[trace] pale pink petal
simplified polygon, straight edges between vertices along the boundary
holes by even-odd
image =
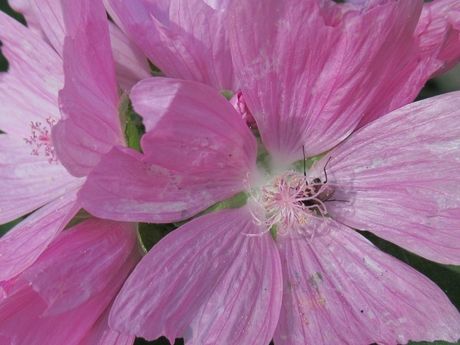
[[[327,173],[330,181],[339,185],[333,198],[338,201],[327,202],[327,208],[332,217],[351,227],[372,232],[381,237],[428,259],[442,263],[460,264],[460,229],[458,225],[460,220],[460,92],[455,92],[408,105],[371,123],[350,137],[346,142],[329,153],[331,160],[327,167]]]
[[[424,4],[424,6],[421,17],[417,26],[416,34],[420,40],[420,45],[424,51],[432,56],[441,68],[435,74],[439,74],[446,71],[455,65],[460,60],[460,2],[456,0],[439,0]]]
[[[150,70],[146,56],[139,49],[116,25],[109,21],[109,26],[111,45],[112,47],[116,73],[118,82],[122,90],[129,90],[139,81],[146,78],[151,77]]]
[[[429,78],[447,71],[454,67],[460,59],[460,2],[453,0],[439,0],[424,4],[423,10],[416,28],[414,35],[418,41],[417,45],[419,46],[418,53],[415,57],[417,60],[413,71],[407,70],[402,74],[398,78],[402,81],[406,80],[405,83],[393,84],[395,96],[392,100],[388,100],[387,105],[379,110],[375,109],[366,113],[359,126],[359,128],[384,114],[399,108],[413,101],[424,85]]]
[[[33,32],[39,36],[45,39],[45,36],[40,23],[39,19],[31,5],[31,0],[8,0],[8,4],[17,12],[22,13],[27,23],[27,27]]]
[[[79,210],[80,205],[77,201],[76,194],[77,190],[74,190],[51,202],[28,217],[17,225],[2,237],[0,239],[0,281],[7,280],[12,278],[30,266],[48,246]]]
[[[389,105],[406,85],[408,79],[421,62],[419,48],[414,37],[414,31],[423,3],[419,1],[368,1],[363,4],[340,7],[329,1],[279,1],[237,0],[229,8],[229,28],[235,67],[242,84],[242,91],[250,111],[255,118],[265,146],[281,166],[302,158],[302,145],[308,157],[330,150],[355,129],[362,117],[371,114],[376,117],[386,114]]]
[[[131,225],[92,219],[84,222],[62,233],[31,267],[4,287],[7,296],[0,302],[0,317],[1,323],[0,334],[10,337],[12,343],[23,344],[68,344],[70,340],[77,344],[83,339],[109,305],[129,273],[140,258],[137,248],[136,232]]]
[[[145,256],[128,279],[114,303],[109,319],[110,325],[123,333],[138,335],[151,340],[163,335],[172,340],[177,337],[184,337],[186,342],[192,344],[268,344],[271,338],[278,319],[281,300],[281,267],[276,247],[271,236],[247,236],[251,234],[258,234],[262,230],[253,221],[252,216],[246,208],[224,210],[206,215],[193,220],[165,237]]]
[[[0,11],[0,39],[3,43],[2,52],[9,61],[9,72],[0,74],[0,129],[5,132],[16,135],[22,138],[29,138],[31,129],[30,123],[38,121],[44,123],[48,117],[58,121],[60,116],[57,99],[58,90],[63,86],[63,77],[62,62],[58,54],[46,43],[30,30],[12,18]]]
[[[229,90],[238,91],[234,76],[226,25],[227,12],[223,7],[225,3],[218,4],[219,10],[211,7],[202,0],[142,1],[133,2],[117,0],[105,0],[107,9],[119,26],[124,29],[152,62],[156,66],[168,77],[197,81],[205,83],[219,90]]]
[[[25,143],[23,139],[13,137],[7,134],[0,134],[0,178],[2,185],[0,196],[0,224],[13,220],[34,210],[55,199],[80,187],[83,181],[72,176],[59,164],[49,163],[49,157],[43,155],[39,156],[31,155],[31,146]]]
[[[157,145],[174,145],[177,151],[174,157],[179,157],[182,165],[197,165],[198,162],[186,164],[188,151],[195,151],[199,149],[203,151],[218,150],[227,151],[231,148],[234,150],[239,149],[241,164],[247,172],[253,166],[257,149],[254,137],[232,105],[219,92],[204,84],[195,82],[156,77],[141,81],[133,89],[130,96],[135,111],[141,115],[147,132],[141,140],[143,153],[155,154],[159,157],[163,154],[153,147]],[[236,159],[230,154],[227,158]],[[161,142],[165,140],[173,142],[169,143]],[[165,160],[164,156],[161,160]]]
[[[40,26],[50,43],[61,57],[63,56],[63,48],[65,33],[65,28],[63,16],[62,5],[60,0],[29,0],[30,6],[33,10],[35,15],[38,19]]]
[[[124,142],[117,110],[118,102],[118,95],[113,58],[110,43],[107,18],[103,5],[98,1],[84,2],[68,0],[63,3],[64,16],[68,36],[65,40],[64,53],[65,87],[59,94],[59,98],[63,119],[54,127],[53,134],[55,148],[60,160],[70,173],[78,177],[85,176],[99,161],[101,155],[107,152],[116,144],[123,145]]]
[[[314,217],[308,222],[308,226],[313,227],[317,232],[312,238],[296,233],[280,236],[277,239],[284,271],[284,289],[283,304],[279,323],[273,339],[276,345],[291,344],[336,344],[365,345],[373,343],[390,345],[405,344],[409,341],[432,341],[440,339],[450,341],[457,341],[460,336],[460,314],[439,287],[415,270],[380,250],[354,231],[330,219]]]
[[[218,9],[223,10],[227,8],[230,2],[230,0],[203,0],[203,1],[214,9]]]
[[[147,132],[141,140],[144,155],[130,149],[116,148],[102,158],[100,164],[93,170],[80,194],[85,209],[97,216],[110,219],[152,222],[172,222],[188,218],[221,200],[227,199],[244,190],[244,180],[250,178],[249,174],[255,171],[257,145],[253,135],[228,101],[215,90],[208,86],[200,83],[163,78],[152,78],[142,81],[133,88],[131,97],[135,110],[142,116]]]

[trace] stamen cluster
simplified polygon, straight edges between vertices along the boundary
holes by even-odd
[[[31,134],[30,138],[24,138],[25,142],[31,145],[35,145],[31,153],[31,155],[39,156],[40,155],[39,151],[43,145],[44,149],[44,155],[50,157],[48,160],[49,163],[58,163],[58,162],[52,142],[51,134],[51,130],[56,121],[50,117],[45,120],[48,126],[44,125],[43,127],[41,122],[31,122]]]
[[[291,230],[302,231],[309,218],[315,215],[325,216],[327,212],[326,206],[321,198],[326,186],[320,179],[312,179],[302,174],[295,171],[286,171],[285,173],[276,176],[264,186],[260,190],[260,194],[256,202],[263,207],[265,215],[264,222],[269,230],[276,225],[277,234],[285,234]]]

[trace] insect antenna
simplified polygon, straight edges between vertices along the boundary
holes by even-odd
[[[327,161],[323,169],[325,176],[325,181],[322,183],[326,184],[328,180],[326,169],[327,166],[332,157],[330,156]],[[305,161],[304,164],[305,166]]]

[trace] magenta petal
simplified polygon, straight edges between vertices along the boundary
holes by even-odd
[[[0,334],[10,337],[11,343],[24,344],[66,344],[70,342],[77,344],[85,337],[110,304],[129,273],[140,258],[137,246],[136,232],[131,225],[92,219],[84,222],[62,233],[32,266],[22,274],[3,285],[4,297],[0,302]]]
[[[133,224],[96,219],[91,219],[77,225],[70,230],[64,232],[52,244],[28,270],[23,273],[23,278],[32,282],[35,291],[46,301],[48,306],[46,311],[47,315],[59,314],[76,307],[92,296],[104,290],[114,280],[120,286],[123,281],[122,275],[126,276],[140,257],[140,251],[136,250],[137,242],[136,231]],[[113,292],[117,291],[115,287],[110,287]]]
[[[428,259],[442,263],[453,264],[460,264],[460,229],[458,225],[460,220],[460,119],[459,115],[460,103],[460,91],[414,103],[391,113],[373,122],[352,136],[343,144],[330,152],[331,160],[326,173],[339,185],[333,199],[346,201],[328,202],[328,212],[336,219],[351,227],[372,232],[381,237]]]
[[[121,220],[152,222],[171,222],[186,219],[220,201],[227,199],[244,190],[244,182],[255,169],[257,145],[253,135],[228,101],[212,88],[200,83],[162,78],[150,78],[139,83],[133,88],[131,96],[135,110],[142,115],[147,132],[141,140],[144,155],[128,149],[116,148],[102,158],[101,162],[90,174],[80,194],[85,209],[100,217]]]
[[[63,119],[54,127],[53,136],[56,151],[60,160],[70,173],[79,177],[87,175],[91,169],[98,163],[101,155],[107,152],[116,144],[123,145],[124,141],[117,110],[118,102],[118,94],[108,28],[108,21],[102,3],[98,1],[74,1],[65,1],[63,7],[67,33],[64,46],[64,59],[65,81],[64,89],[60,91],[59,97]]]
[[[209,85],[219,90],[230,90],[237,91],[233,73],[233,68],[226,25],[227,14],[223,3],[219,4],[219,8],[215,9],[202,0],[192,0],[184,1],[180,0],[164,1],[140,1],[134,2],[115,0],[106,0],[107,9],[119,26],[123,28],[144,52],[149,59],[167,76],[182,79],[198,81]]]
[[[140,50],[116,25],[111,22],[109,22],[110,37],[114,60],[116,73],[118,82],[122,90],[130,90],[139,80],[151,77],[149,64],[145,55]]]
[[[348,344],[352,345],[376,343],[390,345],[405,344],[409,341],[431,341],[438,340],[457,341],[460,336],[460,314],[439,287],[417,271],[378,249],[360,235],[346,227],[327,219],[311,219],[310,224],[316,228],[317,233],[311,241],[296,233],[278,237],[280,253],[284,271],[284,290],[283,305],[279,323],[274,338],[275,344]]]
[[[186,342],[192,344],[268,344],[271,338],[278,319],[281,296],[281,270],[278,252],[271,236],[247,236],[251,233],[260,233],[261,229],[254,223],[251,215],[246,208],[215,212],[193,220],[165,237],[144,257],[125,284],[114,304],[109,319],[110,325],[126,334],[135,334],[148,339],[154,339],[162,335],[172,340],[177,337],[184,337]]]
[[[48,117],[58,121],[60,115],[57,103],[57,95],[63,84],[62,60],[50,46],[30,30],[9,16],[0,11],[0,39],[3,43],[2,52],[9,61],[9,69],[7,73],[0,73],[0,129],[7,133],[17,135],[21,138],[29,138],[31,129],[30,123],[38,121],[44,123]]]
[[[18,274],[31,265],[48,246],[51,242],[68,223],[80,208],[80,204],[76,200],[76,190],[68,193],[45,206],[28,217],[0,238],[0,281],[11,279]]]
[[[418,46],[413,36],[418,17],[422,7],[422,1],[371,1],[355,8],[347,5],[347,12],[341,13],[342,8],[331,2],[317,1],[278,1],[239,0],[233,2],[229,9],[229,28],[235,67],[242,84],[242,91],[250,111],[255,118],[265,146],[274,157],[275,161],[286,163],[301,159],[303,144],[308,157],[330,150],[354,130],[363,116],[370,114],[377,117],[386,113],[394,98],[398,96],[406,86],[408,79],[416,69],[420,60]],[[418,85],[410,90],[412,97],[416,97]]]
[[[2,186],[0,196],[0,224],[13,220],[32,211],[61,196],[71,192],[81,186],[82,181],[71,176],[61,165],[47,162],[49,157],[43,156],[35,156],[31,155],[31,146],[25,143],[23,139],[16,138],[7,134],[0,134],[0,178],[2,181]]]
[[[90,331],[88,331],[84,339],[79,342],[79,345],[132,345],[135,340],[135,336],[127,335],[121,333],[110,328],[108,324],[108,317],[111,305],[105,309],[106,310],[99,318]]]

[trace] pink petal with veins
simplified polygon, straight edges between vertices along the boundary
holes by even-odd
[[[395,85],[404,84],[406,73],[416,67],[416,49],[413,34],[422,5],[421,1],[406,1],[402,2],[386,1],[383,6],[374,1],[366,2],[366,8],[343,11],[333,3],[327,7],[313,0],[300,2],[272,0],[263,2],[243,0],[234,2],[229,9],[229,28],[235,67],[242,84],[242,91],[250,111],[255,118],[265,146],[275,160],[282,165],[302,158],[302,145],[308,158],[326,151],[336,145],[353,131],[362,117],[368,112],[383,114],[388,101],[394,96]]]
[[[220,90],[238,90],[234,75],[226,25],[227,19],[226,1],[208,5],[204,0],[197,0],[147,1],[129,2],[117,0],[105,0],[108,11],[117,23],[143,51],[148,58],[168,77],[190,80],[201,82]]]
[[[10,5],[13,10],[22,14],[26,20],[27,26],[30,30],[43,39],[46,37],[42,29],[39,18],[37,16],[31,4],[31,0],[8,0],[8,4]]]
[[[229,9],[229,21],[230,39],[236,72],[241,81],[243,94],[250,111],[255,118],[265,146],[279,166],[283,167],[302,158],[302,145],[308,158],[331,149],[357,128],[413,100],[430,76],[442,66],[436,49],[427,50],[424,45],[420,46],[418,22],[422,7],[422,1],[385,1],[375,0],[354,4],[337,4],[329,2],[311,0],[302,2],[273,0],[264,2],[236,0]],[[446,46],[445,37],[435,37],[435,48]],[[446,25],[448,15],[444,12],[435,17]],[[447,56],[451,60],[460,57],[460,49]],[[455,16],[449,14],[450,25],[458,25]]]
[[[141,140],[144,155],[130,149],[115,148],[101,159],[101,163],[92,171],[80,194],[85,209],[97,216],[109,219],[151,222],[171,222],[186,219],[216,203],[231,197],[244,190],[244,180],[254,178],[257,149],[256,141],[245,123],[227,100],[212,88],[200,83],[163,78],[150,78],[139,83],[132,90],[131,97],[135,110],[142,116],[147,132]]]
[[[309,226],[317,229],[312,239],[293,232],[286,236],[279,236],[277,240],[284,272],[284,289],[283,304],[279,324],[274,336],[274,344],[316,344],[320,345],[333,344],[369,344],[374,343],[394,345],[423,340],[430,341],[438,340],[457,341],[460,336],[460,315],[439,287],[417,271],[380,250],[354,231],[328,218],[319,219],[315,217],[309,220]]]
[[[31,8],[33,9],[34,14],[38,19],[41,28],[45,34],[51,45],[62,58],[63,54],[63,48],[65,33],[65,28],[61,0],[29,0]]]
[[[279,257],[274,243],[271,237],[247,236],[260,233],[259,226],[255,225],[251,215],[246,208],[223,210],[206,215],[190,222],[166,236],[145,256],[128,280],[114,303],[109,319],[111,326],[127,334],[135,334],[151,340],[163,335],[172,341],[177,337],[184,337],[187,344],[213,344],[217,343],[230,344],[268,344],[271,338],[278,319],[281,297],[281,274]]]
[[[81,207],[76,198],[76,189],[51,202],[29,216],[0,238],[0,281],[7,280],[12,278],[30,266],[41,254],[49,245],[54,238],[60,233]]]
[[[424,51],[433,56],[442,68],[434,73],[437,75],[445,72],[456,65],[460,58],[460,3],[455,0],[438,0],[430,3],[425,3],[420,20],[417,26],[416,34],[420,40],[420,45]]]
[[[327,168],[328,176],[339,185],[333,198],[340,201],[328,201],[328,210],[332,217],[351,227],[372,232],[381,237],[430,260],[448,264],[460,264],[460,230],[458,226],[460,219],[460,121],[459,113],[460,105],[460,91],[414,103],[393,112],[366,126],[328,154],[332,158]]]
[[[29,123],[38,121],[44,123],[48,117],[57,120],[61,117],[57,105],[57,92],[62,88],[64,79],[61,58],[51,47],[26,27],[4,13],[0,11],[0,39],[3,43],[2,52],[9,61],[9,72],[0,73],[0,120],[0,129],[7,133],[16,135],[23,139],[29,137],[31,128]]]
[[[118,114],[118,94],[107,20],[105,11],[101,2],[81,3],[68,0],[64,2],[63,7],[67,33],[64,46],[64,58],[65,82],[64,89],[60,91],[59,98],[63,119],[54,127],[53,136],[56,151],[61,162],[74,176],[81,177],[87,175],[92,168],[99,162],[101,155],[107,152],[116,144],[123,145],[124,141]]]
[[[71,193],[82,185],[83,181],[72,176],[61,165],[48,162],[50,157],[44,156],[42,151],[40,156],[31,155],[32,148],[21,138],[16,138],[7,134],[0,134],[0,178],[3,182],[0,197],[0,223],[8,222],[28,213],[58,198],[67,193]]]
[[[127,91],[131,89],[138,81],[151,77],[150,70],[146,56],[139,49],[116,25],[109,21],[109,27],[110,37],[118,83],[119,83],[122,90]]]
[[[111,304],[100,317],[90,330],[86,334],[85,338],[80,341],[79,345],[132,345],[135,340],[135,336],[127,335],[114,330],[108,325],[108,317],[111,306]]]
[[[110,304],[131,270],[140,258],[137,246],[136,230],[130,224],[113,222],[95,219],[90,219],[62,233],[34,264],[22,274],[2,285],[4,297],[0,302],[0,320],[2,325],[0,334],[9,338],[12,343],[25,344],[31,343],[50,344],[78,344],[88,333]],[[55,331],[58,325],[60,331]]]

